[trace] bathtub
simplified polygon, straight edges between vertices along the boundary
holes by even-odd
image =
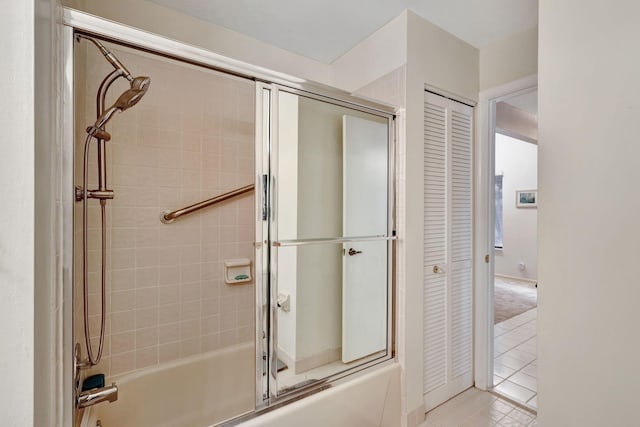
[[[83,414],[81,426],[86,427],[94,427],[99,419],[103,427],[202,427],[209,426],[255,409],[255,355],[253,343],[248,343],[152,367],[148,369],[119,377],[114,380],[118,386],[118,401],[111,403],[103,402],[92,407]]]

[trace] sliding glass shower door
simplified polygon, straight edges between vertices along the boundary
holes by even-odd
[[[263,223],[257,232],[262,283],[258,284],[258,318],[263,321],[263,335],[258,337],[258,362],[265,367],[257,372],[262,386],[257,395],[271,402],[292,396],[317,385],[346,375],[391,357],[391,325],[393,222],[393,198],[392,173],[393,157],[392,132],[393,116],[381,112],[277,85],[264,85],[257,88],[259,150],[256,154],[259,173],[256,180],[262,202],[257,213]]]

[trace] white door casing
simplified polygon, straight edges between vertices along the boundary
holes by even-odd
[[[425,91],[424,134],[424,278],[424,375],[423,379],[425,408],[429,410],[473,385],[473,237],[472,149],[473,109],[466,105]]]
[[[343,119],[343,235],[347,237],[384,236],[387,232],[387,205],[388,135],[387,124],[356,117],[345,115]],[[346,363],[386,349],[387,297],[387,241],[382,241],[344,243],[342,306],[342,361]]]
[[[494,201],[494,191],[495,169],[494,165],[495,123],[495,104],[508,97],[537,88],[537,75],[532,75],[480,93],[477,109],[476,134],[476,155],[474,161],[476,170],[475,183],[474,230],[474,245],[476,253],[474,279],[475,308],[474,319],[474,383],[475,387],[485,390],[493,386],[493,320],[494,232],[495,228]],[[485,262],[485,255],[489,255],[489,262]]]

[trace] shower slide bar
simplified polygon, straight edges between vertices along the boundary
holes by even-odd
[[[247,193],[254,190],[255,184],[251,184],[231,191],[200,202],[174,211],[163,211],[160,216],[160,221],[165,224],[169,224],[184,215],[189,214],[209,206],[214,205],[239,195]]]

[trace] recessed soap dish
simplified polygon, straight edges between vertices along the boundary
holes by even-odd
[[[233,259],[229,260],[225,260],[225,282],[229,284],[236,284],[248,282],[252,281],[251,272],[251,261],[248,259]]]

